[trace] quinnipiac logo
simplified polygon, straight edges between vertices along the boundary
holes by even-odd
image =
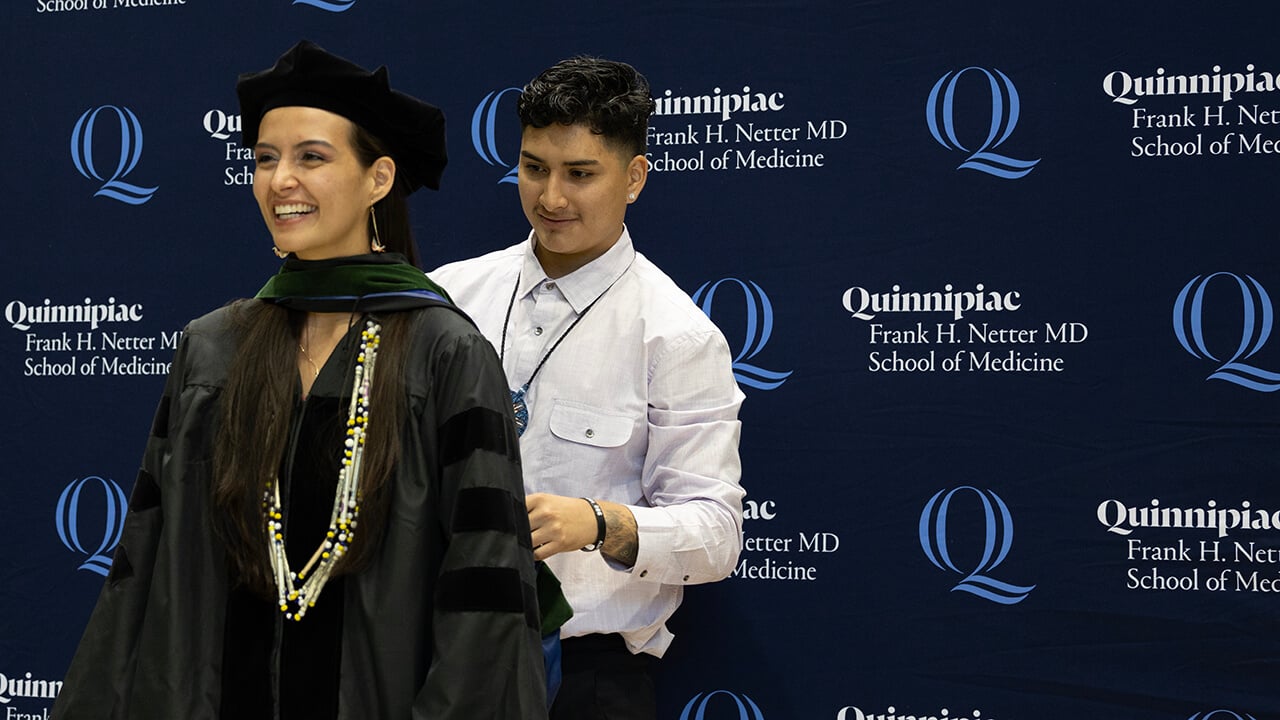
[[[230,139],[232,133],[242,133],[242,117],[237,114],[230,114],[218,109],[211,109],[203,116],[202,121],[203,128],[212,139],[225,140]]]
[[[10,677],[0,672],[0,704],[9,704],[14,698],[29,699],[55,699],[64,685],[61,680],[47,680],[34,678],[32,672],[27,672],[21,677]],[[18,712],[19,708],[7,708],[5,718],[42,718],[47,717],[47,710],[46,715],[26,714]]]
[[[488,93],[477,106],[473,112],[471,124],[471,135],[473,146],[476,152],[487,164],[507,169],[506,173],[498,180],[498,184],[518,184],[518,164],[504,161],[499,153],[499,108],[505,96],[514,93],[518,97],[522,92],[521,88],[510,87]],[[514,117],[513,112],[507,117]]]
[[[1196,276],[1182,288],[1173,306],[1173,326],[1176,337],[1183,348],[1195,358],[1206,359],[1219,364],[1219,369],[1207,376],[1206,380],[1221,380],[1260,392],[1273,392],[1280,389],[1280,375],[1240,362],[1256,354],[1265,345],[1273,328],[1274,312],[1269,295],[1257,280],[1247,274],[1243,277],[1227,272],[1218,272],[1205,276]],[[1236,309],[1234,292],[1206,294],[1211,281],[1219,277],[1233,280],[1239,292],[1240,335],[1237,343],[1233,330],[1221,331],[1218,338],[1206,338],[1208,332],[1235,325],[1229,322],[1205,322],[1206,308],[1227,308],[1228,318]],[[1234,344],[1234,348],[1216,354],[1209,349],[1213,339],[1225,340],[1228,348]]]
[[[330,12],[343,12],[349,9],[355,5],[356,0],[293,0],[292,5],[306,5]]]
[[[934,139],[948,151],[961,151],[970,155],[956,168],[976,170],[1004,179],[1020,179],[1030,173],[1039,160],[1019,160],[990,151],[1006,141],[1015,130],[1020,114],[1020,99],[1013,82],[999,69],[988,70],[976,67],[968,67],[957,72],[948,71],[934,85],[929,95],[926,108],[928,127]],[[990,96],[989,104],[980,101],[972,106],[965,104],[960,113],[967,118],[989,116],[985,138],[977,141],[980,134],[963,141],[956,122],[957,91],[961,78],[971,71],[985,77]],[[967,82],[964,86],[965,93],[975,89]]]
[[[83,177],[103,183],[94,195],[107,197],[131,205],[141,205],[149,200],[159,187],[144,188],[122,181],[135,167],[141,156],[143,145],[143,134],[140,122],[137,117],[129,108],[107,105],[85,111],[76,122],[71,138],[70,147],[72,158],[76,168]],[[108,155],[106,164],[99,166],[95,160],[95,142],[98,149],[111,140],[118,141],[118,154],[112,153]],[[103,131],[109,130],[112,123],[105,121],[106,128],[99,128],[98,120],[105,110],[118,120],[119,130],[118,137],[103,137]],[[111,162],[115,163],[114,170],[104,173],[99,169],[111,167]]]
[[[688,702],[679,716],[679,720],[764,720],[764,716],[759,706],[746,695],[722,690],[717,690],[706,694],[698,693]],[[712,697],[723,696],[729,699],[711,703]],[[712,711],[708,713],[708,706],[712,706]]]
[[[112,563],[111,554],[121,539],[127,504],[127,500],[121,487],[113,481],[96,476],[90,476],[71,482],[62,492],[58,501],[56,515],[56,528],[60,539],[67,548],[89,558],[77,569],[90,571],[105,577],[109,573]],[[102,500],[90,503],[86,488],[95,488],[102,487]],[[100,540],[83,542],[87,539],[98,537],[100,532]],[[94,522],[95,517],[100,518],[100,522]]]
[[[745,327],[742,347],[733,358],[732,367],[735,378],[742,385],[761,390],[774,390],[781,386],[792,373],[767,370],[746,362],[755,357],[765,348],[772,334],[774,319],[772,304],[763,289],[753,281],[744,281],[734,278],[725,278],[717,281],[705,283],[692,295],[692,299],[709,318],[715,319],[712,310],[717,289],[724,283],[730,283],[742,289],[744,295]]]
[[[984,576],[998,566],[1008,557],[1014,538],[1012,515],[1007,505],[993,490],[982,490],[969,486],[961,486],[950,490],[941,490],[929,500],[921,514],[919,524],[919,541],[930,562],[937,567],[965,576],[951,591],[964,591],[998,604],[1011,605],[1023,601],[1036,586],[1019,586]],[[969,526],[951,520],[953,500],[962,493],[977,495],[981,508],[981,536],[975,536]],[[956,559],[954,548],[967,543],[981,547],[981,557],[973,563],[963,563]]]

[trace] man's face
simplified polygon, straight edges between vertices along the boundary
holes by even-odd
[[[609,250],[621,235],[627,205],[638,196],[647,175],[647,162],[643,156],[631,156],[607,143],[587,126],[554,124],[544,128],[526,127],[522,135],[519,188],[523,210],[534,231],[537,243],[535,253],[549,276],[560,277],[585,265]]]

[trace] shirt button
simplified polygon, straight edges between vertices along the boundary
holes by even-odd
[[[543,328],[539,326],[540,327],[535,327],[534,331],[533,331],[535,336],[541,336],[543,333]]]
[[[643,570],[640,574],[640,577],[646,577],[648,572],[647,570]]]
[[[547,282],[545,286],[546,290],[551,291],[555,290],[557,286],[554,282]]]
[[[588,428],[585,432],[585,436],[588,438],[593,438],[595,433],[593,429]]]

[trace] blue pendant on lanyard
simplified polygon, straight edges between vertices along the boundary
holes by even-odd
[[[529,420],[529,411],[526,399],[526,394],[539,371],[559,345],[618,280],[630,267],[630,262],[622,273],[600,292],[582,311],[546,352],[535,367],[528,380],[519,390],[511,390],[512,408],[518,437],[522,436],[527,428]],[[502,327],[502,335],[500,345],[500,363],[505,368],[505,354],[507,334],[521,278],[517,275],[516,283],[513,289]]]
[[[518,390],[511,390],[512,406],[517,433],[517,437],[522,436],[528,426],[529,412],[525,397],[526,392],[529,388],[529,384],[527,383]]]

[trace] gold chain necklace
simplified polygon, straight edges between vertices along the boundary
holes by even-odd
[[[303,355],[304,358],[311,367],[313,371],[313,378],[318,378],[319,368],[310,355],[304,343],[300,341],[298,346]],[[304,339],[308,329],[305,326],[303,332]]]

